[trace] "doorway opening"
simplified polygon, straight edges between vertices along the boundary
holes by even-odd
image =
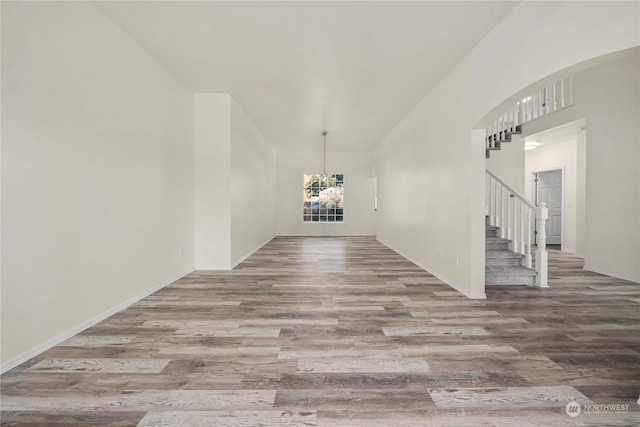
[[[586,118],[582,118],[562,125],[533,134],[525,136],[525,197],[534,204],[544,201],[550,210],[547,233],[547,243],[562,251],[582,256],[586,240],[585,213],[586,189],[586,162],[587,128]],[[536,242],[536,236],[532,236],[532,241]]]

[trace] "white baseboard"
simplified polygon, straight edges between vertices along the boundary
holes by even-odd
[[[0,374],[3,374],[21,364],[47,350],[59,344],[75,335],[96,324],[117,313],[170,284],[190,273],[192,270],[180,274],[123,302],[100,314],[52,338],[24,353],[8,361],[0,366]]]
[[[371,234],[335,234],[337,235],[329,234],[311,234],[306,233],[302,234],[279,234],[274,237],[307,237],[330,238],[337,238],[346,237],[344,238],[353,237],[375,237],[375,235]]]
[[[636,283],[640,284],[640,280],[636,278],[632,278],[624,276],[613,274],[609,272],[606,272],[602,270],[585,265],[583,268],[586,272],[587,271],[607,276]]]
[[[231,269],[233,269],[236,267],[256,252],[261,248],[268,243],[274,238],[277,236],[273,235],[267,239],[259,245],[254,249],[241,258],[236,262],[232,265]]]
[[[440,274],[433,272],[429,267],[425,266],[408,256],[404,254],[400,251],[396,249],[392,246],[376,237],[376,240],[387,247],[416,265],[434,276],[465,296],[470,299],[486,299],[486,294],[483,292],[479,294],[471,294],[467,292],[458,284],[453,281],[446,278]]]

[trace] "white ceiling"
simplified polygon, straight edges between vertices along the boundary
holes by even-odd
[[[149,2],[102,2],[95,4],[194,92],[230,92],[270,142],[280,150],[319,149],[322,144],[321,130],[327,129],[328,150],[370,150],[497,24],[509,13],[516,3],[508,1],[388,2]]]

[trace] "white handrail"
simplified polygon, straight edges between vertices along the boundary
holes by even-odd
[[[527,200],[522,197],[513,189],[505,183],[499,178],[494,174],[488,170],[486,170],[486,173],[490,176],[497,180],[500,184],[519,198],[526,204],[531,208],[535,210],[536,206]]]
[[[537,237],[536,262],[535,268],[538,273],[536,283],[542,287],[547,287],[547,262],[545,225],[548,214],[548,210],[544,204],[538,207],[529,202],[494,174],[487,170],[485,181],[486,188],[485,195],[485,214],[489,219],[489,225],[499,227],[500,237],[511,241],[511,251],[524,255],[523,266],[532,268],[531,246],[532,242],[532,222],[537,219]]]

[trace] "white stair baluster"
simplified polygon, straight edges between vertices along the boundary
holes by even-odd
[[[520,240],[519,238],[520,246],[518,252],[524,255],[525,253],[525,220],[527,209],[525,209],[525,205],[521,199],[520,202],[520,207],[521,211],[520,218]]]
[[[510,203],[512,204],[513,208],[513,213],[511,219],[512,219],[511,230],[511,234],[509,240],[511,240],[511,250],[515,252],[516,246],[515,241],[517,240],[516,233],[517,206],[515,197],[513,193],[511,193],[510,196]]]
[[[544,114],[544,88],[540,88],[538,92],[538,107],[539,113],[538,117],[542,117]]]
[[[568,91],[567,89],[568,94],[567,94],[569,99],[568,104],[568,106],[570,106],[574,104],[573,91],[574,93],[573,84],[573,76],[571,75],[567,77],[568,83]]]
[[[492,209],[494,213],[494,223],[491,225],[498,226],[499,226],[499,214],[498,210],[499,196],[499,192],[500,188],[498,183],[494,178],[494,183],[493,187],[494,195],[493,205]]]
[[[544,115],[548,114],[552,111],[551,108],[551,99],[552,85],[547,85],[544,90],[545,90],[544,105]]]
[[[507,115],[509,116],[509,123],[507,126],[507,130],[510,134],[511,133],[515,132],[515,128],[513,124],[514,123],[513,118],[513,111],[511,108],[507,111]]]
[[[515,220],[514,222],[515,214],[515,201],[514,196],[510,191],[509,198],[509,210],[510,210],[508,231],[508,238],[509,240],[513,240],[514,236],[514,228]]]
[[[502,218],[502,190],[503,186],[500,186],[497,193],[497,218],[496,225],[501,228]]]
[[[537,273],[536,284],[541,287],[548,287],[548,254],[546,250],[546,230],[545,228],[548,217],[548,210],[544,202],[539,205],[536,213],[538,224],[537,244],[535,268]]]
[[[531,223],[533,219],[533,211],[530,207],[527,210],[527,233],[526,237],[525,256],[525,267],[530,268],[532,267],[531,244],[532,234],[532,230]]]
[[[501,188],[501,194],[500,192],[501,202],[501,223],[499,224],[500,228],[500,237],[502,238],[506,238],[506,215],[507,215],[504,197],[505,197],[504,190],[505,189]]]

